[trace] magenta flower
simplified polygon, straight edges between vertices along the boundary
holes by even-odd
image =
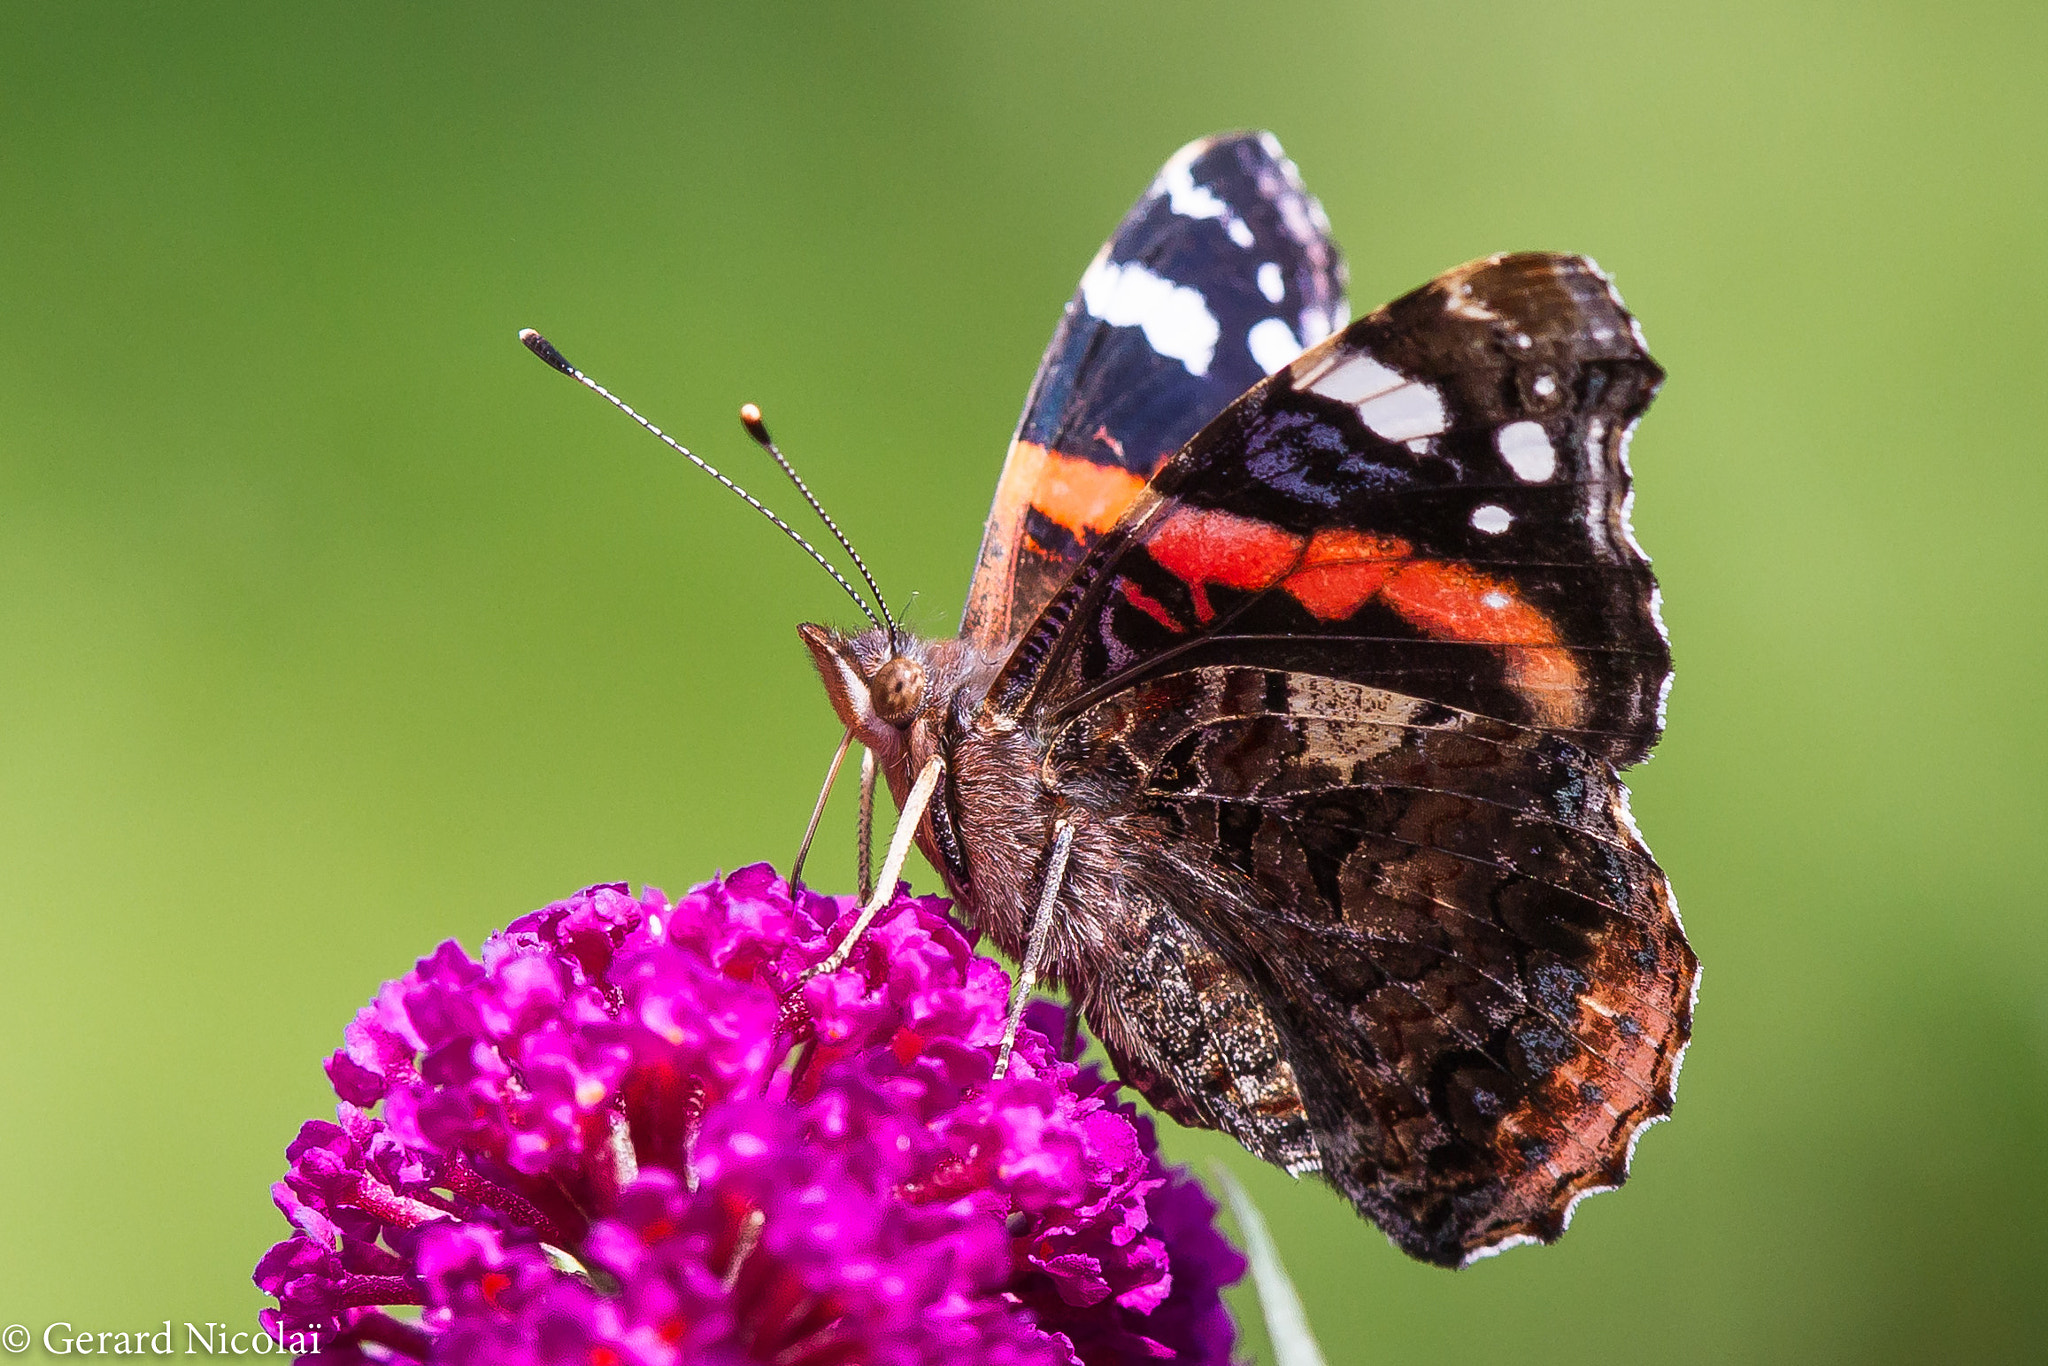
[[[1031,1009],[1006,1078],[991,1080],[1010,979],[945,917],[946,902],[897,892],[843,970],[804,981],[854,919],[852,899],[790,892],[764,864],[668,899],[603,885],[524,917],[485,941],[479,963],[446,942],[359,1012],[326,1069],[340,1099],[336,1122],[308,1121],[286,1153],[292,1167],[273,1195],[295,1232],[261,1260],[253,1278],[279,1301],[263,1323],[287,1344],[318,1342],[317,1362],[638,1365],[775,1362],[795,1366],[1112,1366],[1132,1362],[1228,1363],[1234,1331],[1219,1294],[1245,1267],[1214,1227],[1214,1205],[1190,1178],[1161,1166],[1151,1128],[1095,1070],[1060,1058],[1064,1013],[1045,1003]]]

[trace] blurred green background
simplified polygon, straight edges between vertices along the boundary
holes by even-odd
[[[1657,560],[1679,664],[1668,740],[1635,781],[1638,817],[1678,888],[1706,976],[1676,1120],[1646,1136],[1628,1190],[1587,1202],[1567,1239],[1451,1274],[1408,1263],[1326,1191],[1243,1161],[1333,1361],[2007,1362],[2048,1357],[2048,932],[2043,912],[2048,434],[2048,7],[1756,2],[1744,4],[802,6],[6,5],[0,20],[0,963],[0,1322],[111,1327],[255,1315],[249,1267],[284,1227],[266,1197],[298,1122],[332,1106],[319,1066],[353,1008],[419,954],[600,879],[683,887],[725,865],[789,857],[837,732],[791,624],[852,615],[838,591],[758,519],[514,344],[527,324],[743,480],[791,505],[733,420],[752,399],[922,629],[951,629],[1005,441],[1057,312],[1097,244],[1175,146],[1221,127],[1275,129],[1336,222],[1360,311],[1474,255],[1537,246],[1591,252],[1616,276],[1673,378],[1635,441],[1638,532]],[[850,883],[850,808],[840,803],[815,868],[827,885]],[[1228,1146],[1175,1131],[1172,1151],[1203,1160]]]

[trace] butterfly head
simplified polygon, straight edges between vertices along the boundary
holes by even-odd
[[[818,625],[804,624],[798,628],[840,719],[854,731],[856,738],[886,759],[900,750],[906,736],[927,711],[934,692],[935,664],[930,643],[904,633],[878,628],[850,636]]]

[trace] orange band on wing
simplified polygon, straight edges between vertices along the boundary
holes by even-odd
[[[963,623],[969,636],[990,632],[995,640],[1012,635],[1011,596],[1018,567],[1015,558],[1025,543],[1025,515],[1033,508],[1084,543],[1112,527],[1145,487],[1146,479],[1126,470],[1051,450],[1035,443],[1017,440],[1011,447],[984,532],[983,550]]]
[[[1555,629],[1547,616],[1523,602],[1512,588],[1460,563],[1437,561],[1411,561],[1392,572],[1381,593],[1384,600],[1405,618],[1437,637],[1512,645],[1556,645]]]
[[[1300,567],[1286,577],[1283,587],[1318,619],[1332,621],[1348,619],[1379,591],[1389,575],[1412,556],[1412,547],[1404,540],[1343,529],[1319,531],[1311,538],[1300,560]]]
[[[1566,728],[1577,724],[1581,713],[1583,681],[1576,661],[1560,639],[1548,615],[1524,601],[1510,584],[1491,578],[1461,563],[1415,560],[1398,568],[1380,590],[1380,598],[1401,616],[1435,637],[1501,646],[1506,657],[1508,682],[1525,696],[1545,724]]]
[[[999,509],[1014,487],[1014,495],[1051,521],[1080,537],[1097,535],[1112,528],[1146,485],[1145,477],[1115,466],[1105,465],[1022,441],[1015,443],[997,499]]]

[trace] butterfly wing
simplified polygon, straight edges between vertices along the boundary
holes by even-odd
[[[1146,681],[1070,722],[1054,745],[1055,790],[1084,805],[1120,781],[1124,823],[1157,832],[1151,848],[1130,839],[1118,884],[1168,888],[1146,929],[1144,956],[1125,963],[1090,998],[1091,1017],[1128,1079],[1177,1119],[1225,1130],[1293,1171],[1320,1170],[1408,1253],[1451,1266],[1516,1240],[1556,1238],[1580,1195],[1621,1184],[1637,1132],[1670,1112],[1697,971],[1663,876],[1636,834],[1613,766],[1559,736],[1326,676],[1240,666],[1209,666]]]
[[[1324,216],[1271,134],[1242,132],[1193,142],[1175,155],[1090,264],[1044,355],[1000,479],[962,623],[961,636],[985,649],[1006,646],[1041,610],[1092,543],[1113,525],[1155,471],[1231,401],[1347,320],[1342,265]]]
[[[1662,377],[1604,276],[1581,258],[1526,254],[1474,262],[1354,324],[1245,395],[1165,466],[1017,645],[987,704],[1044,735],[1055,791],[1124,830],[1121,881],[1148,904],[1145,942],[1183,964],[1124,961],[1090,995],[1096,1024],[1131,1079],[1173,1115],[1226,1130],[1295,1170],[1317,1167],[1414,1256],[1453,1265],[1520,1239],[1556,1237],[1579,1196],[1621,1181],[1636,1133],[1669,1111],[1697,973],[1664,878],[1636,833],[1616,767],[1640,760],[1656,737],[1669,664],[1648,565],[1628,529],[1627,437]]]
[[[1653,575],[1629,527],[1628,437],[1663,377],[1605,277],[1584,258],[1529,254],[1492,258],[1454,270],[1313,348],[1230,407],[1159,473],[1018,644],[991,696],[1003,711],[1069,713],[1154,671],[1255,654],[1265,664],[1321,672],[1564,734],[1623,767],[1645,757],[1658,734],[1670,668]]]

